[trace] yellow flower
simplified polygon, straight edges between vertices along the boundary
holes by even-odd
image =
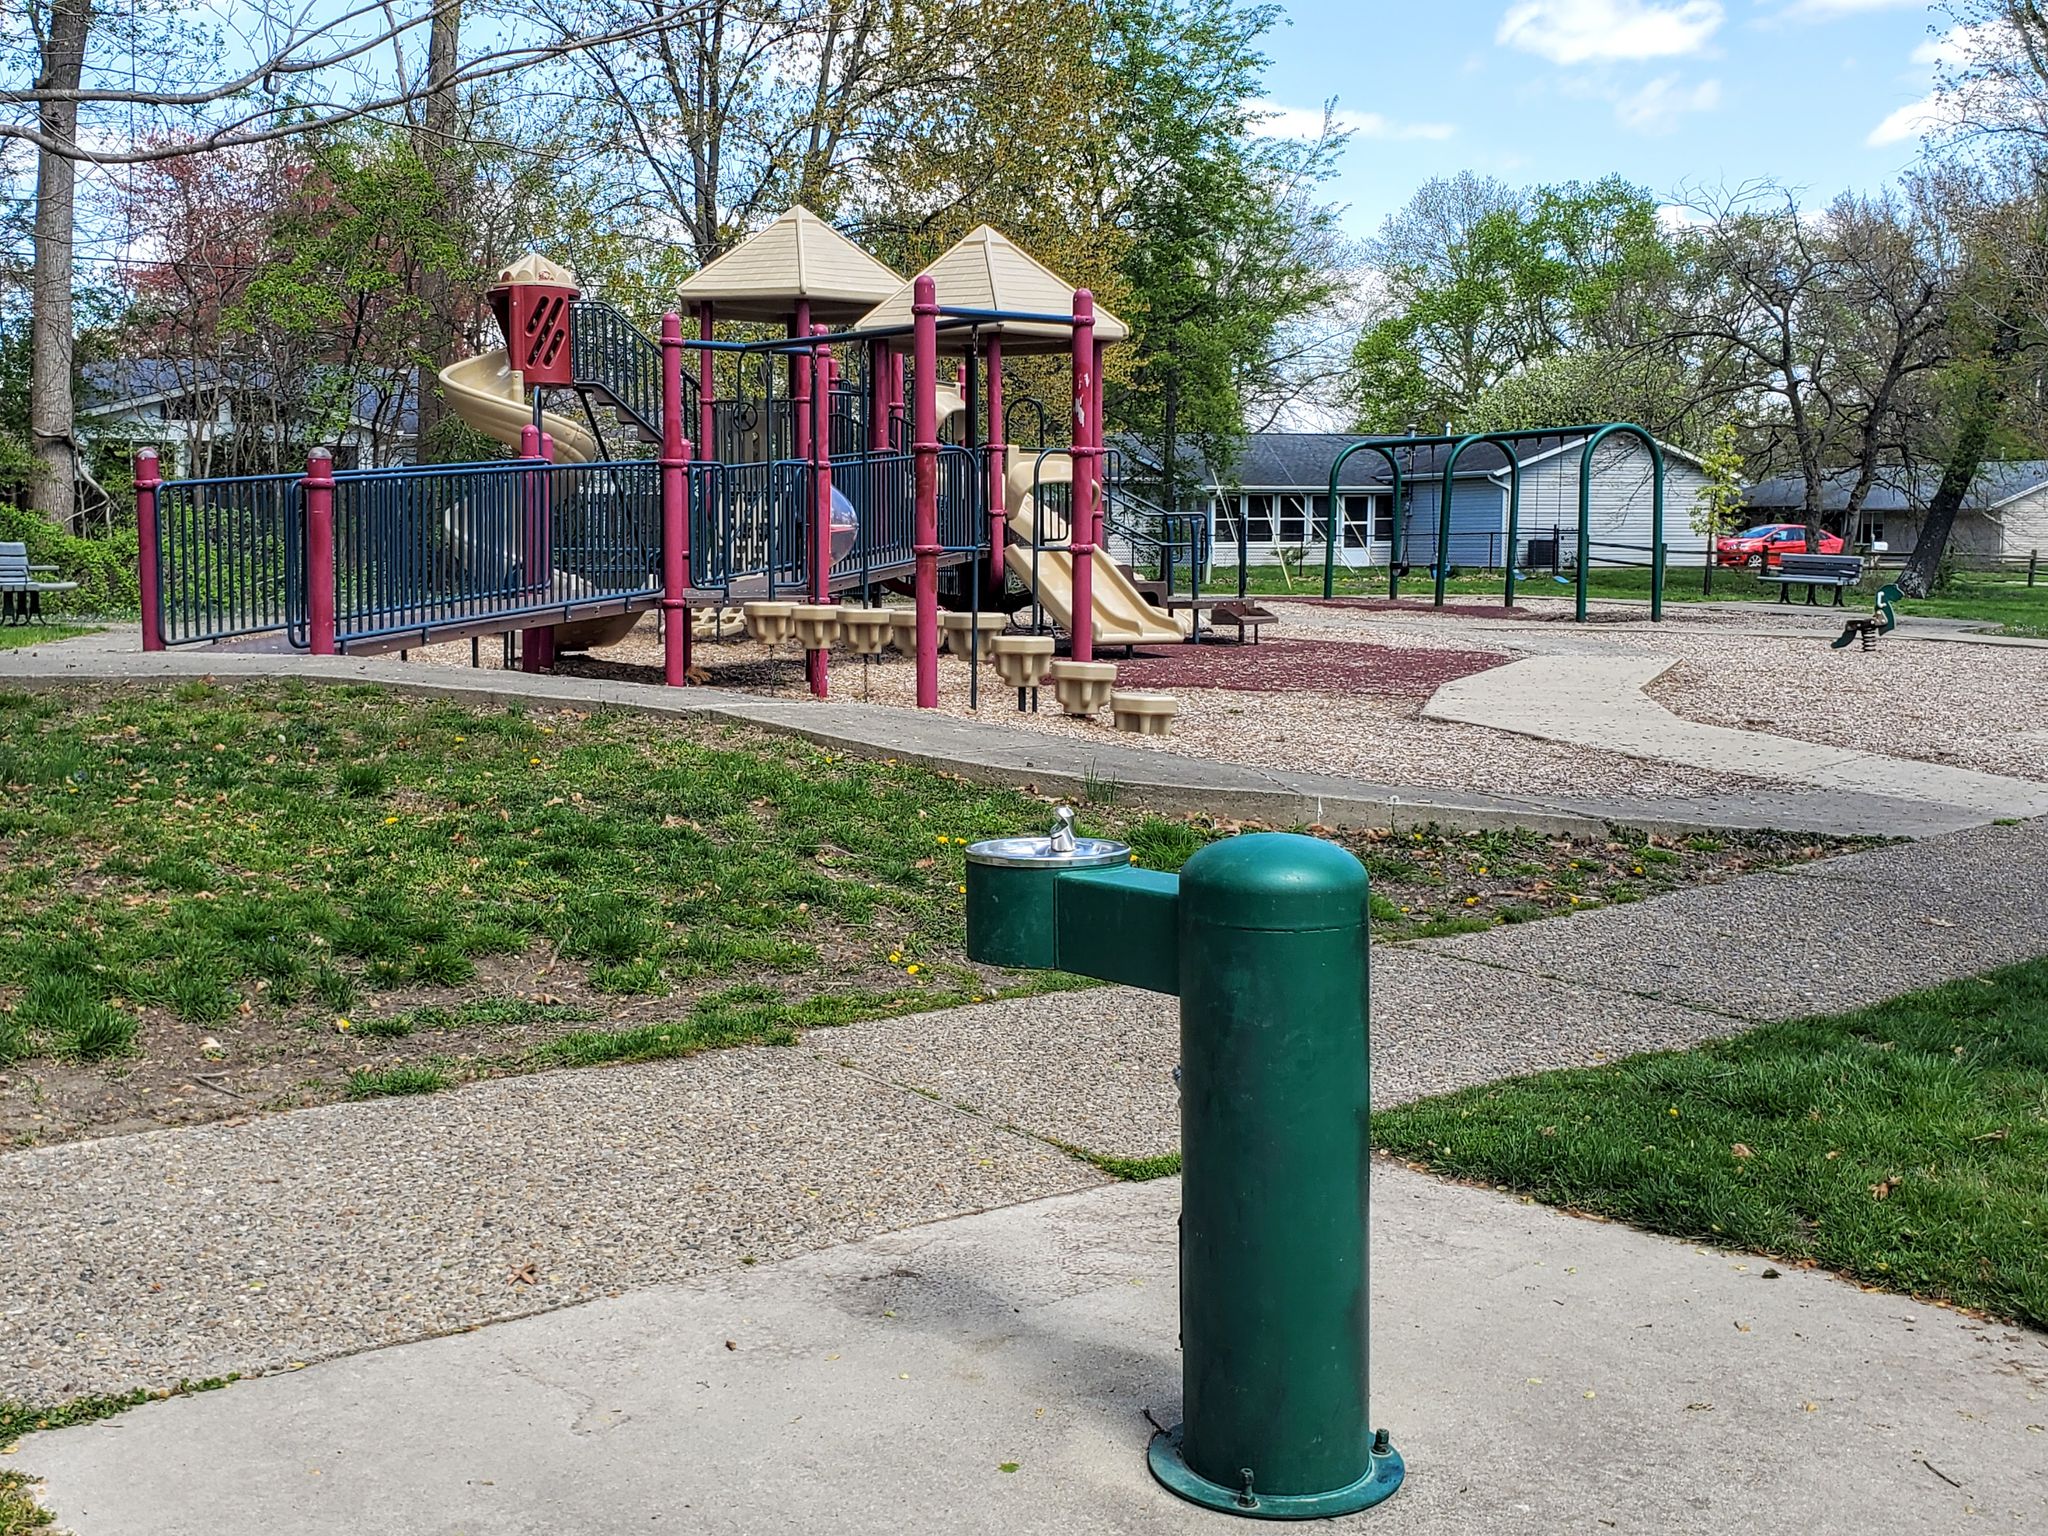
[[[1668,1109],[1669,1117],[1676,1118],[1680,1116],[1680,1110],[1674,1106]]]
[[[1476,896],[1466,898],[1464,904],[1469,908],[1477,905],[1479,900]]]
[[[452,738],[452,742],[455,744],[461,744],[466,741],[466,737],[458,735]]]
[[[400,819],[396,816],[386,816],[384,824],[389,825],[395,824]]]
[[[351,1027],[351,1021],[346,1018],[337,1018],[335,1025],[337,1032],[347,1032]]]
[[[963,884],[957,887],[957,891],[963,895],[966,891],[967,887]]]
[[[539,766],[542,760],[536,756],[529,759],[529,766]]]
[[[1486,866],[1482,866],[1477,869],[1477,874],[1483,877],[1488,875],[1489,871]]]
[[[892,951],[888,957],[890,963],[900,963],[901,955],[899,951]]]
[[[918,974],[920,967],[914,963],[906,966],[906,974],[913,975]]]

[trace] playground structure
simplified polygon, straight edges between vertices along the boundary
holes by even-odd
[[[1098,645],[1166,644],[1188,637],[1189,622],[1150,603],[1103,552],[1111,531],[1200,577],[1204,523],[1167,517],[1122,494],[1103,443],[1103,350],[1129,336],[1123,324],[985,225],[907,283],[806,210],[793,210],[683,283],[658,340],[580,287],[570,270],[533,255],[504,269],[489,297],[506,346],[453,364],[440,375],[445,398],[465,423],[517,451],[512,461],[340,471],[316,448],[304,474],[163,482],[150,453],[137,456],[145,647],[272,638],[314,654],[369,653],[500,634],[531,672],[551,666],[558,652],[612,643],[653,610],[662,615],[664,680],[679,686],[690,676],[694,620],[749,601],[792,599],[817,607],[907,590],[913,601],[917,704],[936,705],[940,611],[1031,610],[1031,631],[1064,633],[1075,660],[1090,661]],[[1026,451],[1007,442],[1004,353],[1070,357],[1069,439]],[[810,691],[825,697],[835,625],[826,614],[801,626]],[[762,341],[720,338],[720,319],[782,329]],[[970,658],[984,626],[970,617]]]

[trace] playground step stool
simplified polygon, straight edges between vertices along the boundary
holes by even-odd
[[[905,656],[914,655],[916,644],[916,614],[914,609],[905,607],[888,608],[891,639],[897,650]]]
[[[839,607],[832,604],[801,604],[791,608],[791,621],[796,639],[807,650],[827,650],[839,637]]]
[[[992,660],[999,678],[1007,686],[1018,689],[1037,688],[1043,683],[1053,656],[1055,641],[1051,635],[1006,634],[995,636],[991,642]]]
[[[948,612],[940,615],[945,648],[963,660],[970,657],[971,633],[975,628],[980,630],[979,654],[985,662],[991,655],[991,641],[1007,627],[1007,616],[1001,613],[962,613]]]
[[[1085,662],[1070,660],[1054,660],[1051,664],[1055,695],[1063,711],[1070,716],[1087,717],[1099,713],[1110,701],[1114,688],[1116,664],[1112,662]]]
[[[1169,694],[1149,691],[1119,690],[1112,693],[1111,706],[1113,721],[1118,730],[1139,734],[1167,735],[1178,712],[1177,698]]]
[[[765,645],[773,647],[790,639],[794,632],[793,614],[796,604],[785,601],[763,601],[744,603],[742,610],[749,631]]]
[[[891,610],[844,604],[838,611],[840,632],[843,640],[855,654],[868,657],[878,656],[889,643],[893,628]]]
[[[742,608],[737,607],[708,607],[692,611],[692,637],[697,640],[734,640],[744,638],[749,633]]]

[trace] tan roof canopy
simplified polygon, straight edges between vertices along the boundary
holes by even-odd
[[[862,313],[901,284],[901,278],[806,208],[794,207],[739,245],[703,267],[680,285],[677,296],[688,306],[711,301],[719,318],[771,322],[792,320],[799,300],[809,300],[814,323],[841,325]]]
[[[933,277],[938,302],[945,307],[1060,315],[1071,313],[1074,287],[992,227],[983,224],[927,266],[922,274]],[[982,325],[981,335],[1000,335],[1008,353],[1069,351],[1072,331],[1065,325],[1010,321]],[[858,320],[858,328],[908,325],[912,321],[913,281],[902,285]],[[1129,328],[1100,305],[1095,309],[1096,338],[1106,344],[1128,340]],[[940,350],[963,353],[970,343],[967,330],[940,331]]]

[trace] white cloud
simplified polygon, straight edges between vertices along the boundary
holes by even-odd
[[[1638,132],[1659,134],[1671,132],[1685,114],[1714,110],[1722,100],[1719,80],[1709,79],[1689,87],[1681,85],[1676,75],[1665,75],[1652,80],[1640,88],[1621,97],[1615,103],[1616,117],[1623,126]]]
[[[1329,115],[1334,126],[1366,139],[1401,140],[1444,140],[1455,134],[1454,125],[1439,123],[1398,123],[1378,113],[1338,109]],[[1260,132],[1271,137],[1310,140],[1320,137],[1325,125],[1324,109],[1292,107],[1262,100],[1251,104]]]
[[[1931,91],[1889,113],[1866,137],[1867,146],[1880,148],[1921,138],[1931,133],[1956,126],[1967,104],[1966,96],[1974,96],[1978,103],[1996,99],[1997,83],[1979,80],[1966,91]],[[1918,45],[1911,54],[1912,63],[1954,76],[1967,71],[1972,64],[2002,56],[2012,50],[2005,22],[1991,21],[1955,27]]]
[[[1655,0],[1520,0],[1507,9],[1496,33],[1496,41],[1568,66],[1598,60],[1630,60],[1687,55],[1699,51],[1720,27],[1726,14],[1718,0],[1679,0],[1675,3],[1659,3]]]
[[[1865,141],[1871,147],[1883,147],[1902,142],[1919,139],[1948,122],[1948,110],[1936,96],[1930,95],[1892,111],[1871,130]]]
[[[1894,9],[1925,9],[1925,0],[1796,0],[1780,14],[1783,19],[1825,21],[1847,16]]]

